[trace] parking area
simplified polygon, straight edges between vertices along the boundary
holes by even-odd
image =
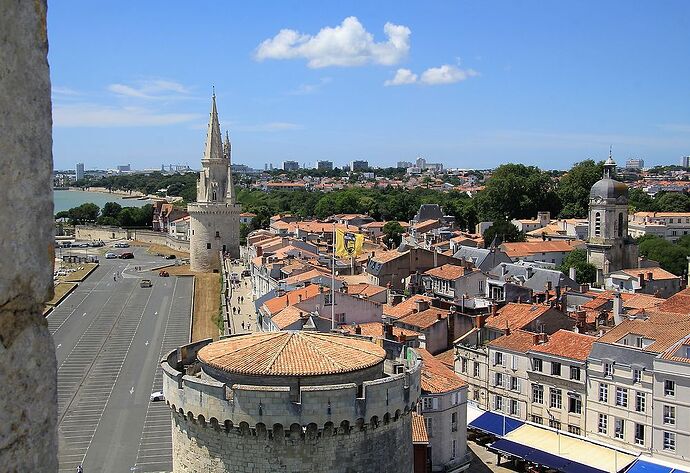
[[[162,354],[187,341],[189,336],[192,283],[191,278],[179,277],[160,278],[149,269],[165,264],[165,260],[135,248],[133,259],[101,260],[101,265],[48,316],[48,324],[55,341],[58,364],[59,471],[76,471],[76,466],[83,463],[85,472],[136,471],[168,471],[172,470],[170,444],[170,418],[164,402],[151,403],[149,399],[152,391],[161,389],[159,361]],[[142,288],[139,283],[142,278],[152,279],[152,288]]]

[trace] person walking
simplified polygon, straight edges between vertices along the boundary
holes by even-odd
[[[243,322],[241,324],[243,332],[245,328],[245,323]]]

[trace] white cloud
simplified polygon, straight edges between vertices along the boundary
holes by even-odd
[[[319,68],[331,66],[359,66],[370,64],[394,65],[401,61],[408,53],[410,46],[409,40],[411,32],[407,26],[393,24],[389,22],[384,25],[384,32],[388,39],[384,42],[376,42],[372,34],[367,31],[356,17],[352,16],[344,19],[340,25],[335,27],[324,27],[314,36],[285,28],[272,38],[264,40],[256,49],[254,57],[259,61],[266,59],[289,59],[302,58],[308,60],[308,67]]]
[[[333,80],[329,77],[325,77],[320,79],[318,83],[309,84],[307,83],[301,84],[295,89],[288,92],[288,95],[308,95],[317,92],[327,84]]]
[[[53,95],[70,96],[77,96],[82,94],[76,90],[69,87],[62,86],[58,86],[52,85],[51,90]]]
[[[55,105],[53,109],[53,123],[55,127],[124,127],[147,126],[164,126],[178,124],[200,119],[203,117],[197,114],[177,113],[167,113],[154,111],[138,107],[121,107],[101,105],[89,103],[68,105]]]
[[[146,99],[160,99],[181,98],[189,94],[189,90],[181,84],[173,81],[156,79],[152,80],[138,81],[135,86],[128,85],[119,83],[111,84],[107,87],[109,91],[124,97]]]
[[[478,72],[472,69],[461,69],[455,66],[446,64],[438,67],[428,69],[422,72],[419,77],[410,70],[402,68],[397,70],[395,75],[392,79],[384,81],[384,86],[392,86],[413,84],[436,85],[456,83],[479,75]]]
[[[439,67],[429,68],[422,73],[420,79],[420,83],[428,85],[450,84],[466,80],[467,78],[478,76],[478,72],[472,69],[461,69],[452,65],[445,64]]]
[[[399,68],[396,72],[395,76],[391,79],[384,82],[384,86],[392,86],[410,84],[416,83],[418,78],[416,74],[412,73],[412,71],[404,68]]]

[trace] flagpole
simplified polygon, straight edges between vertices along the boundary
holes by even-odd
[[[333,226],[332,252],[332,269],[331,302],[331,329],[334,330],[335,328],[335,293],[334,289],[335,277],[335,261],[336,239],[336,227],[334,221]]]

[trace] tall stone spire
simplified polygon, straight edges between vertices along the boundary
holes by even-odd
[[[228,170],[226,200],[226,202],[232,205],[236,204],[236,197],[233,180],[232,171],[231,146],[229,135],[226,129],[226,136],[224,145],[225,155],[228,162]]]
[[[207,133],[206,141],[203,159],[205,160],[212,159],[223,159],[222,139],[216,105],[216,97],[214,92],[212,99],[212,106]]]

